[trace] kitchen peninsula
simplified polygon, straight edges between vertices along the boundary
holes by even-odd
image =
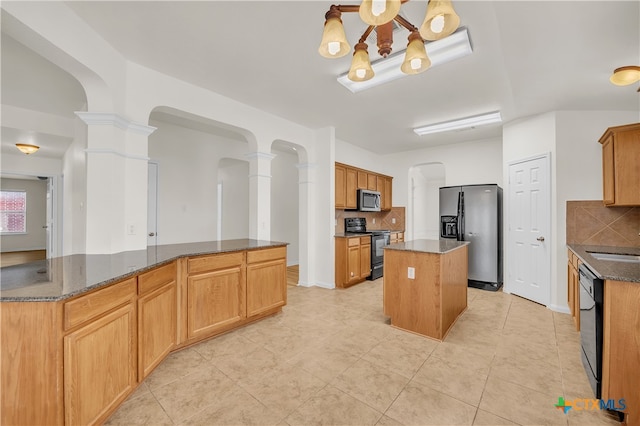
[[[143,250],[105,255],[73,255],[3,268],[0,284],[1,331],[1,424],[45,425],[101,424],[171,352],[279,312],[286,303],[286,243],[243,239],[157,246]]]
[[[396,244],[385,247],[384,260],[385,276],[383,286],[383,300],[384,312],[391,320],[391,325],[403,329],[436,339],[442,340],[461,313],[467,308],[468,242],[449,240],[415,240]]]

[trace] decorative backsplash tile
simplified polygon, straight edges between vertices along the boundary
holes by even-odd
[[[611,246],[640,247],[640,207],[605,207],[600,199],[593,201],[567,201],[566,210],[566,244],[573,244],[598,245]]]
[[[344,218],[351,217],[365,217],[367,220],[367,230],[380,230],[405,231],[405,207],[392,207],[391,211],[377,212],[367,212],[335,210],[335,218],[337,222],[334,233],[339,234],[344,232]],[[375,223],[373,223],[373,219],[375,219]],[[395,223],[393,223],[393,219],[395,219]]]

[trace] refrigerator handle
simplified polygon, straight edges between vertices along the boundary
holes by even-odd
[[[458,223],[457,224],[458,236],[457,241],[464,241],[464,236],[465,232],[464,225],[465,222],[464,217],[464,192],[460,191],[458,195],[458,214],[457,219]]]

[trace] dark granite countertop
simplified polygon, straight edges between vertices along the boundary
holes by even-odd
[[[439,240],[420,239],[392,244],[383,248],[386,250],[391,250],[408,251],[428,253],[441,254],[446,253],[469,244],[469,242],[452,240],[451,239]]]
[[[77,254],[12,266],[0,268],[0,302],[18,301],[53,301],[62,300],[133,276],[183,257],[223,253],[282,246],[288,243],[247,239],[229,240],[165,245],[150,247],[145,250],[130,251],[112,254]]]
[[[568,244],[567,247],[573,251],[578,257],[584,263],[601,279],[619,281],[633,282],[640,283],[640,263],[635,263],[606,260],[599,260],[593,257],[589,252],[595,252],[617,254],[627,254],[640,255],[640,247],[595,246],[591,245]]]
[[[354,237],[371,236],[371,234],[369,233],[339,233],[334,235],[335,238],[347,238]]]

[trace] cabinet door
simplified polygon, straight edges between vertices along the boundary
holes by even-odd
[[[335,164],[335,208],[339,208],[344,209],[346,204],[346,172],[345,167]]]
[[[286,259],[277,259],[270,261],[247,265],[247,317],[251,317],[281,306],[286,305]]]
[[[632,206],[636,206],[640,205],[640,191],[639,187],[640,177],[640,129],[617,132],[614,137],[614,147],[613,151],[614,173],[615,205]]]
[[[364,279],[371,275],[371,244],[361,244],[360,249],[360,278]]]
[[[346,182],[345,209],[357,209],[357,171],[354,169],[346,168]]]
[[[175,280],[141,297],[138,300],[138,366],[139,380],[141,381],[166,357],[176,344],[177,314],[176,282]]]
[[[361,256],[360,245],[349,246],[347,252],[348,263],[347,276],[348,274],[347,280],[349,283],[361,280],[360,279]]]
[[[367,185],[367,189],[376,191],[377,189],[378,191],[377,182],[377,175],[373,173],[368,173],[367,176],[367,181],[368,181]]]
[[[384,196],[381,201],[382,205],[382,210],[388,211],[391,210],[392,206],[392,178],[388,177],[387,176],[384,180]]]
[[[187,282],[188,315],[187,338],[197,338],[215,334],[226,329],[231,325],[240,321],[246,317],[245,275],[242,266],[236,266],[200,274],[189,276]]]
[[[603,200],[604,204],[613,204],[615,201],[615,179],[614,156],[614,151],[613,134],[611,134],[603,143],[602,147],[603,177]]]
[[[134,303],[129,303],[75,331],[64,337],[64,373],[65,425],[85,425],[102,423],[110,413],[112,408],[120,404],[133,389],[136,382],[136,346],[135,331],[136,327],[135,308]]]
[[[360,169],[357,173],[357,185],[358,189],[367,189],[368,187],[368,175],[366,171],[362,171]]]

